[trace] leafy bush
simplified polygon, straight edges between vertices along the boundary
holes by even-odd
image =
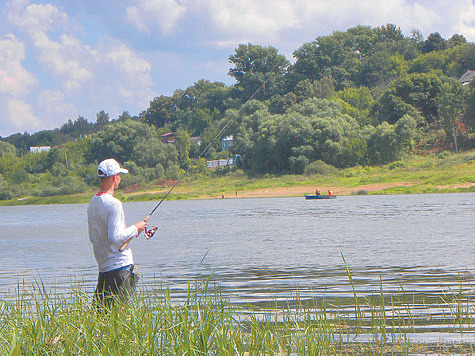
[[[449,158],[452,154],[448,151],[444,151],[440,152],[437,156],[438,158],[443,159]]]
[[[309,160],[306,156],[302,155],[301,155],[297,157],[291,156],[289,159],[290,168],[293,174],[302,174],[307,166],[309,162]]]
[[[0,200],[7,200],[12,198],[12,193],[9,184],[4,180],[2,175],[0,173]]]
[[[33,195],[43,197],[47,196],[62,195],[66,195],[77,194],[85,192],[88,188],[82,179],[78,177],[74,176],[67,176],[65,177],[54,177],[51,183],[33,192]]]
[[[339,171],[333,166],[328,164],[321,160],[317,160],[309,164],[305,169],[305,174],[308,175],[333,175],[337,173]]]
[[[388,168],[391,170],[398,168],[405,168],[405,164],[403,162],[399,161],[395,161],[395,162],[390,163]]]
[[[17,151],[15,147],[15,146],[8,142],[2,141],[0,139],[0,157],[7,156],[16,156]]]

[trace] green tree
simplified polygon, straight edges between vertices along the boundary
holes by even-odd
[[[340,107],[337,103],[323,99],[312,98],[294,106],[283,115],[273,115],[264,107],[243,118],[240,126],[236,131],[234,152],[241,155],[243,168],[253,173],[280,173],[287,172],[302,173],[308,163],[320,159],[338,166],[347,165],[348,161],[340,161],[342,151],[345,147],[345,141],[348,136],[357,136],[359,124],[354,119],[341,113]]]
[[[329,77],[325,77],[320,80],[316,80],[312,81],[308,79],[303,80],[298,83],[293,91],[296,96],[297,102],[300,102],[306,99],[313,98],[320,98],[329,99],[334,95],[335,91],[335,86],[332,79]]]
[[[420,114],[418,110],[412,105],[407,103],[402,99],[398,96],[393,94],[393,92],[388,90],[380,98],[375,106],[373,107],[371,115],[377,117],[380,122],[387,122],[391,124],[395,123],[406,114],[414,117],[418,118],[418,123],[423,124],[424,118]]]
[[[107,113],[103,110],[102,110],[96,114],[96,130],[100,130],[102,128],[106,125],[110,123],[110,118],[108,113]]]
[[[16,156],[16,150],[15,146],[8,142],[0,140],[0,157],[7,156]]]
[[[285,112],[290,108],[297,103],[297,96],[292,92],[291,92],[279,97],[275,96],[272,101],[270,105],[270,107],[274,113],[278,113],[281,114]]]
[[[463,35],[457,34],[455,34],[451,36],[447,42],[448,47],[455,47],[461,45],[463,45],[467,43],[466,39]]]
[[[440,96],[438,100],[441,124],[446,134],[446,142],[453,142],[455,150],[458,151],[457,136],[461,136],[468,133],[466,132],[461,132],[457,129],[463,121],[463,117],[467,107],[465,103],[466,94],[460,82],[453,79],[447,79],[447,81],[443,83]]]
[[[472,132],[475,130],[475,81],[471,81],[473,82],[467,87],[465,96],[466,98],[466,109],[463,118],[463,122],[466,127]]]
[[[19,133],[13,134],[3,139],[4,142],[8,142],[15,146],[18,150],[18,154],[29,152],[29,141],[30,137],[29,133],[25,131],[23,134]]]
[[[447,45],[447,43],[438,32],[434,32],[436,33],[431,33],[427,38],[422,44],[421,51],[424,53],[428,53],[433,51],[437,51],[446,49]]]
[[[113,158],[121,162],[129,161],[134,153],[134,148],[136,144],[142,140],[152,139],[158,136],[152,126],[134,121],[130,120],[125,122],[117,122],[106,126],[101,130],[91,136],[87,144],[87,149],[85,155],[87,162],[98,162],[108,158]]]
[[[9,183],[3,178],[2,174],[0,174],[0,200],[8,200],[13,198],[13,196],[11,188]]]
[[[69,135],[72,138],[80,138],[84,137],[89,134],[93,131],[93,123],[88,122],[88,120],[81,116],[77,116],[79,117],[73,122],[70,118],[66,123],[61,126],[60,131],[61,133]]]
[[[354,166],[360,164],[368,164],[368,147],[366,138],[360,134],[346,137],[343,141],[340,149],[335,160],[339,167],[349,167]]]
[[[375,128],[368,127],[367,129],[370,133],[367,143],[368,143],[368,152],[371,164],[383,164],[391,162],[398,159],[398,147],[397,136],[394,125],[391,125],[386,122],[383,122]]]
[[[279,93],[284,81],[284,76],[290,63],[283,55],[278,54],[278,50],[271,46],[265,47],[248,43],[247,45],[243,44],[239,45],[234,54],[229,57],[229,61],[233,66],[227,73],[237,81],[237,87],[240,91],[239,96],[245,100],[249,99],[258,88],[265,83],[265,85],[256,97],[262,100],[268,99]]]
[[[395,126],[395,130],[397,145],[397,150],[396,155],[400,155],[408,152],[413,149],[415,142],[415,138],[417,134],[417,124],[415,119],[409,115],[405,114],[402,118],[397,121]]]
[[[441,90],[442,82],[436,74],[432,72],[430,73],[416,73],[405,75],[390,83],[389,87],[385,94],[380,98],[377,106],[375,106],[376,114],[381,121],[387,121],[390,123],[394,123],[407,113],[415,119],[418,115],[414,112],[414,108],[420,111],[426,122],[438,124],[438,111],[437,98]]]
[[[342,113],[347,114],[355,119],[363,126],[371,122],[370,115],[372,107],[374,106],[376,102],[372,95],[370,90],[366,87],[361,87],[359,88],[349,88],[342,91],[336,93],[335,98],[340,100],[341,107]]]
[[[371,164],[385,164],[400,159],[404,153],[408,152],[413,147],[416,134],[416,122],[410,115],[405,115],[393,125],[386,122],[382,123],[375,128],[371,126],[366,126],[364,136],[368,137],[367,141],[368,157]]]
[[[183,129],[179,129],[176,133],[175,138],[175,144],[178,150],[179,158],[180,165],[182,169],[187,169],[191,163],[189,156],[190,149],[191,143],[190,136],[187,131]]]
[[[158,137],[148,137],[139,137],[135,145],[134,146],[133,153],[130,158],[132,162],[134,162],[137,167],[151,168],[162,167],[160,169],[164,171],[168,170],[178,163],[178,154],[175,145],[163,143]],[[157,176],[152,178],[159,178]]]
[[[451,50],[439,51],[433,51],[422,55],[415,59],[411,62],[410,67],[408,71],[410,73],[426,73],[435,70],[440,70],[446,73],[453,55],[451,55],[454,51],[452,48]]]
[[[398,53],[405,56],[409,49],[413,47],[410,41],[405,39],[401,30],[394,25],[389,24],[378,28],[372,28],[368,26],[359,26],[349,29],[345,32],[337,31],[328,36],[317,37],[315,41],[305,43],[292,54],[297,60],[290,70],[301,80],[308,79],[312,81],[321,79],[325,77],[331,77],[337,90],[341,90],[356,85],[368,85],[367,80],[378,82],[385,76],[389,76],[399,66],[391,61],[391,56]],[[372,66],[378,66],[375,70],[371,73]]]
[[[386,87],[391,81],[406,73],[408,68],[408,64],[405,60],[403,55],[398,53],[393,54],[391,51],[384,48],[367,57],[362,60],[362,67],[358,75],[359,77],[358,84],[364,86],[370,87],[377,86],[382,86]]]
[[[179,109],[177,105],[177,98],[165,96],[155,97],[150,103],[149,108],[144,112],[141,115],[145,122],[156,127],[162,127],[168,123],[174,122],[179,116]]]
[[[123,111],[122,114],[121,114],[118,116],[117,121],[124,122],[128,120],[133,119],[130,115],[128,111]]]
[[[452,53],[451,60],[448,66],[446,75],[452,76],[458,79],[468,70],[475,70],[475,43],[471,42],[465,44],[454,47],[451,52]]]

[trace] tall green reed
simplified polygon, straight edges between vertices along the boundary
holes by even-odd
[[[259,355],[263,354],[304,355],[400,352],[404,354],[414,350],[419,346],[411,342],[410,334],[417,331],[418,311],[429,315],[431,306],[417,300],[400,286],[399,292],[389,295],[384,292],[383,281],[380,276],[378,293],[364,297],[358,297],[349,268],[344,259],[346,270],[353,293],[355,314],[351,315],[329,303],[323,295],[306,301],[298,294],[284,302],[260,307],[253,305],[233,305],[210,280],[190,282],[185,295],[174,296],[172,290],[148,287],[141,290],[125,304],[117,303],[107,313],[95,311],[92,305],[92,298],[80,285],[72,287],[70,293],[58,295],[45,292],[45,287],[40,285],[29,291],[24,288],[18,288],[17,296],[0,298],[0,355],[44,354],[133,355],[175,354],[186,355]],[[456,321],[459,332],[474,331],[470,323],[473,319],[474,307],[473,299],[462,284],[458,291],[446,292],[440,306],[448,309],[452,315],[450,322]]]

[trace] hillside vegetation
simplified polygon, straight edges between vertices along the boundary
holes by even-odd
[[[26,197],[42,198],[66,195],[80,195],[93,189],[97,183],[95,172],[98,161],[112,156],[132,172],[124,177],[122,184],[126,191],[154,190],[162,181],[178,179],[192,163],[187,182],[208,182],[202,186],[197,183],[187,183],[196,195],[209,195],[204,187],[212,180],[215,187],[222,180],[231,188],[235,176],[237,186],[249,184],[270,176],[297,185],[324,170],[324,176],[335,178],[331,185],[351,186],[350,176],[396,167],[405,170],[399,181],[424,182],[431,178],[412,177],[410,166],[401,167],[402,162],[413,155],[443,160],[454,153],[469,152],[475,147],[474,131],[475,119],[475,81],[462,86],[461,76],[470,77],[470,70],[475,69],[475,44],[456,34],[446,40],[437,33],[432,33],[425,39],[416,30],[407,38],[397,26],[390,24],[378,27],[359,26],[317,38],[300,46],[293,54],[293,64],[274,47],[241,43],[229,57],[229,74],[237,82],[231,86],[202,79],[186,89],[177,89],[173,95],[156,97],[137,117],[125,112],[113,120],[104,110],[97,113],[95,123],[81,116],[74,120],[65,118],[65,123],[60,128],[33,133],[15,134],[0,140],[0,200],[15,200]],[[209,171],[204,160],[233,157],[238,160],[232,169]],[[472,155],[464,155],[466,175],[456,176],[452,168],[443,179],[473,182]],[[233,136],[233,146],[227,150],[222,149],[221,138]],[[48,152],[30,153],[30,146],[52,146]],[[174,131],[174,144],[163,142],[160,135]],[[320,182],[320,178],[311,181],[310,186]],[[429,174],[443,175],[437,170]]]

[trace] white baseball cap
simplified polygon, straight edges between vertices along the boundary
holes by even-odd
[[[126,173],[130,172],[127,169],[121,168],[119,164],[116,160],[112,159],[106,159],[99,164],[97,170],[97,176],[100,177],[107,177],[115,175],[119,173]]]

